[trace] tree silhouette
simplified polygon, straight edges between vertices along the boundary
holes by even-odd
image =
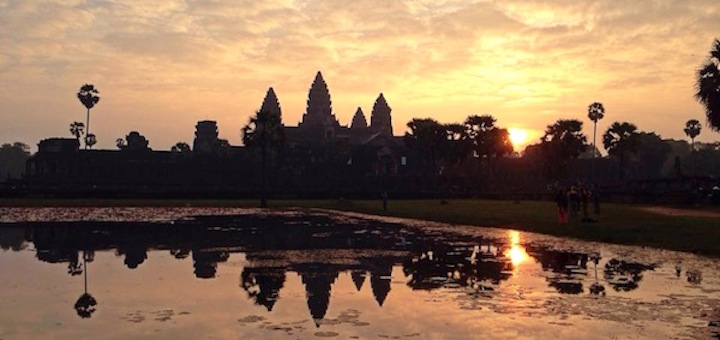
[[[255,116],[250,118],[249,123],[242,129],[243,139],[243,143],[249,148],[259,149],[261,156],[261,207],[267,207],[267,203],[266,172],[268,153],[279,148],[284,142],[284,134],[280,116],[277,112],[271,110],[265,111],[261,110],[256,112]]]
[[[80,136],[82,136],[84,132],[85,125],[81,122],[74,122],[70,124],[70,131],[73,136],[75,136],[78,141],[80,140]]]
[[[77,315],[83,318],[90,318],[96,310],[97,300],[91,295],[88,292],[87,285],[88,287],[87,280],[88,268],[87,263],[93,261],[94,257],[94,251],[83,251],[83,258],[84,278],[84,292],[78,299],[74,305]]]
[[[695,150],[694,138],[698,136],[700,134],[701,130],[701,126],[698,120],[692,119],[686,122],[685,126],[684,131],[687,136],[691,138],[691,144],[692,150]]]
[[[628,156],[637,152],[639,141],[639,135],[637,132],[637,127],[634,125],[626,122],[620,123],[615,121],[608,129],[603,136],[603,145],[610,155],[619,159],[620,163],[620,178],[623,179],[625,170],[625,162]]]
[[[445,151],[442,155],[442,159],[450,166],[455,165],[459,163],[466,158],[471,149],[472,145],[464,125],[460,124],[444,124],[446,143]]]
[[[127,147],[127,143],[126,143],[125,139],[121,138],[117,138],[119,139],[116,139],[116,145],[118,148],[118,149],[122,150]]]
[[[416,118],[411,120],[407,125],[410,131],[406,132],[404,139],[409,148],[416,150],[420,154],[424,161],[428,173],[433,180],[438,174],[439,163],[444,146],[447,140],[446,133],[444,126],[431,118],[419,119]]]
[[[691,138],[691,148],[692,154],[691,154],[693,166],[693,170],[697,175],[697,162],[695,153],[696,149],[694,141],[694,138],[700,134],[701,130],[701,126],[698,120],[693,119],[686,121],[686,125],[684,130],[685,134]]]
[[[171,152],[182,153],[186,153],[191,152],[191,148],[188,143],[183,142],[179,142],[177,143],[171,147]]]
[[[513,150],[508,131],[495,126],[496,119],[490,115],[474,115],[467,117],[464,123],[475,154],[478,158],[477,171],[478,180],[482,183],[483,177],[483,162],[491,163],[493,159],[511,153]]]
[[[578,157],[586,148],[586,138],[582,131],[582,122],[575,120],[562,120],[562,119],[551,125],[548,125],[540,144],[543,156],[547,166],[548,174],[552,177],[558,177],[564,168],[566,168],[570,160]]]
[[[598,120],[600,120],[604,117],[605,109],[602,103],[596,102],[590,104],[588,108],[588,116],[590,120],[594,122],[593,139],[593,155],[592,172],[593,182],[595,175],[595,160],[597,155],[595,151],[597,150],[596,138],[597,130],[597,124]]]
[[[86,84],[82,86],[77,94],[77,96],[81,103],[86,107],[87,111],[86,135],[86,140],[85,138],[86,145],[86,149],[90,147],[96,143],[95,135],[90,133],[90,126],[89,122],[90,110],[92,108],[99,102],[100,98],[98,95],[99,91],[91,84]]]
[[[640,132],[638,138],[638,150],[636,156],[639,162],[640,168],[640,177],[651,179],[661,177],[662,175],[663,164],[665,164],[672,150],[671,145],[662,140],[661,137],[654,133]]]
[[[696,85],[697,91],[695,97],[705,108],[708,125],[715,131],[720,131],[720,39],[716,38],[713,43],[713,47],[708,58],[698,71],[697,76],[697,81]]]
[[[132,131],[125,137],[126,145],[125,149],[135,151],[146,151],[150,150],[149,146],[149,141],[142,135],[136,131]]]

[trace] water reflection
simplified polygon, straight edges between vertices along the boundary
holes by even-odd
[[[509,244],[510,248],[503,254],[510,259],[514,268],[525,262],[529,260],[529,256],[526,251],[524,247],[520,243],[520,234],[518,231],[510,230],[508,233],[510,241]]]
[[[219,264],[227,263],[233,254],[244,254],[245,261],[237,273],[239,290],[256,305],[271,313],[282,298],[290,274],[298,276],[304,289],[307,312],[318,328],[323,324],[333,297],[333,289],[342,273],[347,273],[358,292],[368,283],[376,305],[382,308],[393,291],[393,279],[402,280],[410,289],[419,291],[456,290],[471,297],[496,298],[491,294],[512,278],[524,275],[518,268],[537,266],[548,286],[558,293],[576,295],[584,293],[603,296],[606,284],[619,294],[638,289],[645,272],[655,269],[654,265],[637,263],[614,258],[601,261],[600,255],[545,248],[524,242],[520,232],[509,231],[506,238],[495,239],[416,229],[404,225],[318,214],[286,214],[250,215],[204,217],[170,223],[76,222],[46,223],[40,222],[6,225],[0,229],[0,245],[4,249],[18,251],[33,243],[36,258],[42,262],[67,264],[70,276],[84,274],[85,290],[73,307],[81,318],[90,318],[98,307],[97,301],[88,291],[88,267],[97,251],[113,251],[129,270],[134,270],[148,263],[148,252],[165,251],[177,260],[192,259],[192,274],[198,279],[209,280],[216,278]],[[393,277],[393,267],[399,267],[404,278]],[[589,273],[588,261],[593,265]],[[603,275],[598,276],[598,265]]]

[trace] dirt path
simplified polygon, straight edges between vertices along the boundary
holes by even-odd
[[[720,212],[707,211],[690,209],[675,208],[658,206],[652,206],[650,207],[642,207],[638,209],[642,210],[663,215],[674,216],[684,216],[701,217],[716,218],[720,218]]]

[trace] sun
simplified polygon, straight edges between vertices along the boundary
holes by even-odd
[[[524,145],[526,143],[528,136],[528,131],[524,129],[516,128],[510,128],[508,129],[510,141],[514,144],[513,145],[516,149],[520,146]]]

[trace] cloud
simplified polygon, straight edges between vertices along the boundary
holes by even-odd
[[[342,123],[348,123],[358,105],[368,111],[378,93],[383,92],[393,108],[395,131],[404,131],[405,122],[418,115],[436,115],[444,121],[461,121],[469,114],[489,111],[508,124],[534,125],[539,131],[554,120],[572,115],[583,119],[588,102],[601,101],[608,107],[623,107],[622,116],[609,113],[607,120],[640,120],[667,137],[682,138],[672,122],[684,123],[692,113],[701,113],[691,94],[695,69],[704,59],[715,33],[720,31],[720,4],[713,0],[667,1],[603,2],[584,0],[310,1],[172,0],[150,3],[109,0],[42,1],[0,1],[0,104],[0,134],[32,143],[53,131],[63,136],[68,121],[76,120],[74,91],[84,82],[94,82],[103,92],[104,99],[98,107],[97,129],[103,147],[112,147],[114,138],[136,128],[152,139],[154,148],[168,147],[178,140],[190,140],[195,119],[218,118],[222,131],[237,131],[259,105],[268,86],[277,89],[287,124],[297,123],[304,111],[307,90],[316,71],[322,70],[330,88],[334,108]],[[663,119],[647,120],[658,106],[665,107]],[[32,122],[20,126],[11,117],[20,113]],[[232,143],[239,143],[239,133],[231,132],[228,137]],[[29,93],[43,100],[26,100]]]

